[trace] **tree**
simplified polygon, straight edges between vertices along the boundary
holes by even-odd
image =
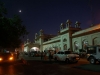
[[[21,37],[22,37],[28,34],[28,33],[25,26],[23,24],[22,26],[22,21],[20,17],[21,16],[16,15],[15,14],[13,18],[8,18],[3,15],[7,14],[7,11],[5,7],[4,9],[4,3],[0,2],[0,47],[1,49],[8,48],[13,48],[11,47],[16,48],[18,48],[22,42]]]

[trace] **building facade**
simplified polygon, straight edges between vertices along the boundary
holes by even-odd
[[[27,51],[31,51],[29,50],[33,47],[37,47],[38,49],[38,51],[45,51],[52,50],[56,51],[63,50],[67,50],[71,49],[70,50],[78,53],[80,49],[86,50],[86,47],[89,45],[100,45],[100,24],[92,26],[86,29],[82,30],[80,27],[80,24],[82,24],[77,21],[76,22],[73,28],[71,25],[73,23],[69,20],[67,20],[66,23],[67,24],[61,23],[60,28],[60,32],[59,30],[57,35],[47,34],[46,35],[42,29],[41,29],[38,34],[36,32],[35,37],[35,43],[32,43],[34,44],[30,47],[29,45],[32,45],[29,43],[26,45],[25,43],[24,47]]]

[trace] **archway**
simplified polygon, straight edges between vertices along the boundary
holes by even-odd
[[[32,47],[30,50],[30,52],[35,51],[40,51],[38,47]]]
[[[86,39],[82,41],[82,49],[85,50],[86,50],[87,46],[89,45],[87,40]]]
[[[80,50],[79,49],[79,44],[76,40],[74,43],[74,51]]]
[[[67,50],[67,45],[66,43],[63,47],[64,50]]]
[[[95,37],[92,42],[93,45],[100,45],[100,38],[96,37]]]

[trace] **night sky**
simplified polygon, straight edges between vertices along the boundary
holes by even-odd
[[[72,21],[72,26],[74,26],[76,21],[79,21],[81,24],[81,28],[83,29],[87,28],[91,25],[92,21],[94,24],[99,24],[100,20],[100,0],[0,0],[5,3],[5,7],[6,7],[8,12],[7,16],[10,18],[12,18],[14,14],[16,14],[20,15],[21,18],[23,22],[23,25],[25,25],[27,29],[30,33],[28,36],[28,37],[32,42],[34,39],[35,33],[38,33],[40,29],[43,29],[45,34],[57,34],[57,32],[60,28],[60,24],[63,23],[65,24],[68,19]],[[26,40],[27,37],[25,36],[26,37],[22,40]],[[20,9],[23,12],[19,12]]]

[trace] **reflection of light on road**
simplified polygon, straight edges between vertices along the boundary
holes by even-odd
[[[10,68],[8,70],[10,71],[8,71],[10,75],[13,75],[14,73],[14,69],[13,65],[11,65],[7,68]]]
[[[23,70],[22,66],[18,65],[14,65],[10,64],[7,63],[6,65],[6,63],[1,65],[0,66],[0,75],[25,75],[23,74]]]
[[[0,75],[2,74],[2,67],[0,65]]]

